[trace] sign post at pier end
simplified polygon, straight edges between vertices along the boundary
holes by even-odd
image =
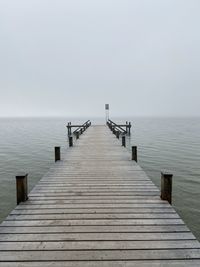
[[[106,124],[109,118],[109,104],[105,104],[106,120]]]

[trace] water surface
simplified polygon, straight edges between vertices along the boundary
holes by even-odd
[[[173,182],[173,205],[190,228],[200,240],[200,140],[200,118],[124,118],[126,119],[112,118],[119,122],[123,122],[127,119],[133,123],[131,139],[127,143],[130,145],[138,145],[138,162],[148,174],[156,185],[160,186],[160,170],[164,169],[171,170],[174,175]],[[75,123],[83,122],[87,119],[59,118],[30,118],[22,119],[10,118],[0,119],[0,220],[3,220],[16,205],[15,178],[16,174],[22,172],[29,172],[29,189],[31,189],[49,168],[54,160],[54,146],[67,147],[67,132],[65,126],[69,120]],[[93,123],[99,124],[104,123],[104,119],[91,119]]]

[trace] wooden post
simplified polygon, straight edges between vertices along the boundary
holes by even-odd
[[[124,134],[122,137],[122,146],[126,147],[126,138]]]
[[[27,180],[28,174],[20,174],[22,175],[17,175],[16,178],[16,191],[17,201],[17,205],[21,202],[23,202],[27,200],[28,198],[28,191]]]
[[[67,126],[68,132],[68,136],[70,136],[70,129],[69,122]]]
[[[73,137],[71,135],[69,138],[69,147],[72,147],[73,145]]]
[[[69,134],[68,134],[70,137],[71,133],[71,122],[68,123],[69,129]]]
[[[128,129],[128,134],[131,135],[131,122],[129,122],[129,129],[128,127],[129,131]]]
[[[55,162],[60,160],[60,147],[56,147],[54,148],[55,150]]]
[[[137,146],[132,146],[132,160],[136,161],[137,163]]]
[[[161,199],[163,200],[167,200],[171,205],[172,201],[172,180],[173,174],[170,173],[165,171],[162,171],[161,174]]]
[[[81,127],[80,131],[81,135],[83,133],[83,129]]]
[[[76,135],[76,139],[79,139],[79,132],[77,130]]]
[[[126,121],[126,133],[128,133],[128,121]]]
[[[119,131],[116,131],[116,136],[119,140]]]

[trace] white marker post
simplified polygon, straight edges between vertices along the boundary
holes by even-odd
[[[106,125],[109,118],[109,104],[105,104],[106,118]]]

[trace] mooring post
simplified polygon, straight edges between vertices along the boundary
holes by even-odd
[[[137,146],[132,146],[132,160],[136,161],[137,163]]]
[[[76,135],[76,139],[79,139],[79,132],[77,130]]]
[[[54,148],[55,152],[55,162],[60,160],[60,147],[56,147]]]
[[[126,121],[126,133],[128,133],[128,121]]]
[[[131,122],[129,122],[129,125],[128,130],[129,128],[128,133],[130,136],[131,134]]]
[[[124,134],[122,137],[122,146],[126,147],[126,138]]]
[[[72,147],[73,145],[73,137],[71,135],[69,138],[69,147]]]
[[[27,180],[28,174],[21,174],[16,176],[16,193],[17,201],[17,205],[21,202],[25,202],[28,198],[28,191]]]
[[[116,131],[116,136],[119,140],[119,131]]]
[[[70,129],[69,122],[67,126],[68,132],[68,136],[70,136]]]
[[[161,174],[161,199],[163,200],[167,200],[171,205],[172,201],[172,180],[173,174],[170,173],[166,171],[162,171]]]
[[[71,134],[71,122],[69,122],[68,126],[69,124],[69,137]]]

